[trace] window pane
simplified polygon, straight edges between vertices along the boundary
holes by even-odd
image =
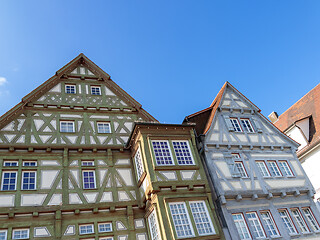
[[[91,86],[91,94],[94,95],[101,95],[101,90],[99,86]]]
[[[249,119],[240,119],[241,123],[243,127],[246,132],[250,132],[250,133],[254,132],[254,131]]]
[[[203,235],[215,234],[215,232],[206,207],[204,201],[199,201],[201,202],[190,202],[190,206],[193,218],[195,222],[198,233],[198,234],[202,236]]]
[[[98,224],[98,231],[101,232],[111,232],[112,230],[112,224],[110,223],[102,223]]]
[[[74,85],[65,85],[65,92],[69,94],[75,94],[76,92],[76,86]]]
[[[139,180],[142,175],[144,171],[143,165],[140,153],[140,149],[138,149],[136,153],[134,159],[135,157],[135,162],[137,174],[138,180]]]
[[[293,216],[297,223],[299,228],[302,233],[306,233],[310,231],[309,230],[302,216],[301,215],[300,211],[297,209],[293,209],[292,212]]]
[[[237,132],[242,132],[242,130],[238,121],[238,119],[234,118],[230,118],[230,121],[234,131]]]
[[[319,225],[314,216],[310,208],[305,208],[302,210],[305,215],[305,216],[307,219],[307,220],[310,224],[313,230],[314,231],[318,231],[320,230]]]
[[[235,165],[237,172],[239,172],[241,177],[247,177],[247,174],[244,167],[242,162],[237,161],[236,160]]]
[[[74,122],[70,121],[61,121],[60,124],[60,132],[74,132]]]
[[[152,144],[156,160],[157,165],[173,165],[173,162],[169,148],[169,145],[167,141],[152,141]]]
[[[160,231],[159,233],[159,228],[157,220],[157,218],[155,210],[153,210],[153,212],[148,216],[149,228],[151,235],[151,240],[161,240]]]
[[[175,228],[177,235],[179,238],[184,237],[190,237],[194,236],[193,230],[190,223],[189,216],[186,209],[185,203],[169,203],[171,214]]]
[[[279,236],[279,233],[274,222],[270,212],[268,211],[264,212],[261,212],[261,215],[264,222],[267,228],[268,235],[270,235],[272,237]]]
[[[232,214],[234,222],[236,227],[241,240],[247,240],[251,239],[251,235],[250,234],[244,218],[242,214],[241,213],[239,214]]]
[[[7,230],[1,230],[0,233],[0,240],[6,240],[7,238]]]
[[[281,172],[280,171],[276,162],[277,161],[268,161],[268,162],[270,166],[270,170],[272,174],[272,175],[277,177],[278,176],[282,176]]]
[[[287,162],[285,161],[279,161],[279,165],[281,169],[285,174],[287,176],[293,176],[293,174]]]
[[[179,165],[193,165],[193,159],[187,141],[172,141],[177,160]]]
[[[29,229],[21,229],[17,230],[13,230],[13,237],[11,238],[16,239],[25,239],[29,238]]]
[[[79,233],[82,234],[89,234],[94,233],[93,226],[92,224],[88,225],[80,225],[79,228]]]
[[[95,187],[95,172],[93,171],[84,171],[82,172],[83,176],[83,188],[86,189],[94,189]]]
[[[289,215],[287,211],[288,210],[279,210],[279,213],[282,220],[286,228],[290,234],[295,234],[297,233],[295,228]]]
[[[16,182],[17,172],[3,172],[2,185],[2,190],[15,190],[16,188]]]
[[[36,188],[36,172],[32,171],[34,172],[28,172],[24,171],[23,173],[22,171],[22,190],[35,190]]]
[[[101,122],[97,123],[98,134],[99,133],[111,133],[110,123],[104,123]]]
[[[256,238],[264,238],[265,236],[264,231],[258,218],[257,214],[254,212],[248,212],[250,213],[246,213],[247,218],[250,225],[253,231],[253,236]]]
[[[261,161],[256,161],[256,163],[258,167],[259,171],[263,177],[269,177],[270,175],[270,174],[266,166],[265,162]]]

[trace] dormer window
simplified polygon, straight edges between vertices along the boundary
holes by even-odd
[[[66,84],[65,87],[65,93],[70,94],[76,94],[76,85],[72,84]]]

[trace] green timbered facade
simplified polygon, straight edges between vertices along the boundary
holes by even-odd
[[[143,109],[141,105],[111,80],[110,76],[103,71],[85,56],[80,54],[43,84],[23,98],[21,102],[0,118],[0,171],[1,179],[0,202],[0,239],[98,239],[102,240],[219,239],[224,238],[213,207],[210,189],[196,149],[192,126],[161,124]],[[181,227],[175,219],[185,217],[188,223]]]

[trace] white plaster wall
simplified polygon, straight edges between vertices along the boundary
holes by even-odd
[[[302,133],[298,127],[296,127],[292,128],[290,131],[289,130],[286,134],[294,140],[299,143],[300,143],[300,147],[299,145],[298,150],[302,149],[302,148],[308,144],[308,143],[304,137]]]
[[[300,121],[296,123],[297,127],[298,125],[307,139],[308,141],[309,139],[309,118],[307,118],[305,119]]]

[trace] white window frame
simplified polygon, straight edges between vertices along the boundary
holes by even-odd
[[[291,169],[291,168],[286,160],[279,160],[278,163],[279,167],[284,173],[287,177],[293,177],[294,175]]]
[[[90,166],[88,167],[92,166],[96,166],[94,164],[94,160],[81,160],[81,166],[87,167]]]
[[[82,170],[82,177],[83,185],[83,189],[96,189],[97,185],[96,186],[96,181],[95,170]],[[93,172],[94,186],[94,188],[88,187],[90,188],[86,188],[85,185],[84,177],[85,179],[84,174],[86,172]]]
[[[292,235],[297,234],[297,230],[291,218],[287,209],[278,209],[279,214],[282,221],[289,234]]]
[[[241,160],[239,161],[234,161],[235,166],[239,173],[242,178],[247,178],[248,176],[248,175],[245,169],[243,162]]]
[[[108,232],[112,232],[113,231],[112,226],[112,222],[101,222],[103,223],[98,223],[98,232],[101,233]],[[104,230],[106,231],[101,231],[100,229],[100,225],[101,227],[103,225],[109,225],[110,226],[110,230],[108,231]]]
[[[273,177],[281,177],[283,176],[279,168],[277,161],[273,160],[269,160],[267,161],[270,167],[270,171],[271,171]],[[273,167],[273,163],[275,164]]]
[[[304,219],[299,209],[297,208],[292,208],[291,211],[294,218],[301,232],[305,234],[306,233],[310,233],[310,229],[308,228],[307,224]]]
[[[91,95],[100,96],[102,95],[101,90],[101,86],[93,85],[89,87],[91,88],[90,89]],[[99,94],[93,94],[93,89],[95,88],[99,89]]]
[[[99,240],[113,240],[115,238],[111,237],[100,237]]]
[[[318,232],[320,231],[320,227],[318,222],[313,213],[310,207],[306,207],[302,208],[302,210],[306,218],[313,230],[313,231]],[[307,211],[309,212],[306,212]]]
[[[261,175],[264,177],[271,177],[271,175],[268,168],[267,167],[265,162],[261,160],[257,160],[256,163],[257,166]]]
[[[173,142],[172,140],[173,147],[177,162],[178,165],[195,165],[191,149],[187,140],[174,140]],[[183,153],[183,149],[180,147],[182,147],[181,143],[186,143],[186,149],[188,153],[191,156],[177,156],[177,153],[178,150],[182,151],[178,153],[179,154]],[[175,148],[175,144],[174,143],[178,144],[180,148],[178,149]],[[184,158],[188,158],[188,157],[192,158],[189,160]],[[179,161],[181,161],[185,163],[179,163]],[[177,159],[179,158],[182,158],[182,160]],[[186,162],[190,162],[191,160],[191,163],[186,163]]]
[[[12,239],[28,239],[30,234],[30,232],[29,228],[22,228],[18,229],[13,229],[12,232]],[[15,237],[15,232],[16,232],[19,231],[27,231],[27,237],[17,237],[19,238]]]
[[[254,133],[255,132],[251,122],[250,119],[246,118],[240,118],[240,121],[245,132],[252,133]]]
[[[4,240],[6,240],[8,236],[7,237],[7,232],[9,231],[6,230],[0,230],[0,233],[5,233],[5,234],[4,238],[5,236]]]
[[[19,166],[19,161],[15,160],[4,160],[3,165],[4,167],[15,167]],[[16,163],[18,165],[11,165],[12,164],[12,163]],[[9,165],[7,166],[5,165],[8,164],[6,163],[11,164]]]
[[[191,213],[195,223],[197,231],[199,236],[203,236],[216,234],[211,218],[206,205],[205,201],[189,201],[189,205],[191,210]],[[191,206],[194,204],[202,204],[203,210],[205,211],[201,211],[193,212],[193,210],[194,208]],[[200,221],[196,221],[196,214],[198,214],[199,215],[201,219]],[[211,232],[207,232],[209,231],[205,229],[208,224],[211,229]],[[201,230],[202,229],[204,229],[207,231],[204,233],[200,233]],[[201,229],[199,228],[201,227]]]
[[[257,213],[255,212],[246,212],[246,215],[249,223],[253,231],[252,235],[257,239],[265,238],[266,237],[265,232]]]
[[[110,122],[106,122],[100,121],[98,122],[97,123],[97,132],[101,134],[101,133],[103,134],[107,134],[111,133],[111,126]],[[103,125],[103,129],[104,127],[104,125],[108,125],[109,132],[105,131],[100,131],[99,125]]]
[[[37,161],[23,161],[23,166],[28,167],[36,167],[37,165]],[[33,166],[26,166],[26,163],[35,163],[35,165]]]
[[[151,240],[159,240],[163,239],[161,237],[159,226],[159,224],[158,222],[156,210],[154,209],[150,214],[148,217],[148,223],[150,234]]]
[[[18,171],[2,171],[2,176],[1,187],[1,191],[15,191],[17,186],[17,179]],[[15,188],[13,189],[8,189],[4,190],[3,188],[4,184],[4,177],[5,173],[15,173]]]
[[[236,132],[243,132],[243,130],[238,119],[239,118],[230,117],[229,120],[232,127],[233,127],[233,131]]]
[[[152,140],[151,143],[152,143],[152,147],[155,158],[156,165],[159,166],[170,166],[175,165],[172,153],[171,152],[171,148],[168,140]],[[154,147],[154,143],[160,143],[161,146],[161,143],[166,143],[168,147],[169,152],[169,156],[161,156],[161,158],[164,160],[158,160],[161,161],[167,161],[163,158],[168,157],[170,157],[171,160],[169,161],[172,163],[165,164],[167,163],[159,164],[158,162],[156,154]],[[163,155],[163,148],[159,148],[161,149],[161,154]]]
[[[37,171],[31,170],[32,171],[27,171],[23,170],[21,174],[21,190],[36,190],[37,188]],[[28,189],[24,189],[23,187],[24,183],[24,179],[25,179],[24,173],[33,173],[35,174],[34,179],[35,183],[34,181],[34,187],[33,189],[29,189],[29,187],[30,183],[27,183],[28,187]]]
[[[71,120],[60,120],[60,132],[65,133],[74,133],[75,131],[75,122]],[[72,123],[72,131],[62,131],[62,125],[63,123],[70,124],[68,123]],[[69,128],[68,126],[67,129]]]
[[[276,224],[275,223],[270,211],[269,210],[265,210],[260,212],[262,219],[267,227],[267,232],[269,233],[270,237],[278,237],[280,236],[279,231]]]
[[[76,88],[76,84],[65,84],[65,93],[68,94],[76,94],[77,93]],[[74,87],[74,93],[72,92],[67,92],[67,87]]]
[[[175,232],[177,236],[177,238],[184,238],[195,237],[195,235],[191,220],[190,219],[189,213],[187,208],[185,202],[170,202],[169,205],[170,213],[173,220],[173,224],[175,229]],[[182,209],[181,206],[183,207],[184,213],[173,214],[172,210],[176,210],[177,209],[172,209],[172,207],[176,207],[179,205],[178,209],[179,208]],[[182,220],[175,221],[175,219],[178,218],[173,216],[179,216],[179,220],[181,217],[181,215],[185,215],[186,218],[181,221]],[[191,234],[188,234],[187,231],[189,231],[185,229],[185,226],[189,226]],[[178,231],[177,227],[181,227],[182,226],[183,230],[180,230]],[[179,235],[179,231],[183,233],[183,235]],[[183,222],[183,224],[176,224],[179,222]]]
[[[248,226],[244,217],[242,213],[233,213],[232,216],[233,216],[233,220],[240,238],[242,240],[250,240],[252,239],[251,234],[249,230]],[[241,216],[241,219],[234,219],[235,216]],[[248,237],[245,236],[247,235]]]
[[[144,168],[143,164],[142,157],[140,149],[140,147],[139,147],[136,152],[134,156],[134,158],[136,169],[138,180],[139,181],[141,177],[144,172]]]
[[[93,234],[94,232],[94,224],[83,224],[79,225],[79,235]],[[91,226],[92,232],[88,232],[88,230],[87,232],[88,228],[86,228],[86,232],[84,233],[81,232],[81,227],[88,227],[86,226]]]

